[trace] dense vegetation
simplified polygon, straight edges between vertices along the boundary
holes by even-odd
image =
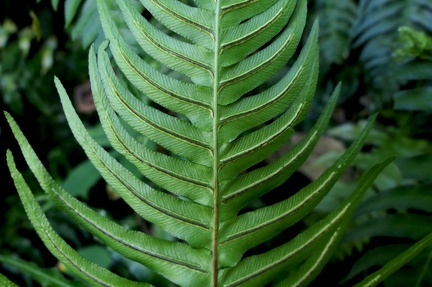
[[[376,123],[367,137],[365,146],[342,181],[338,182],[326,198],[305,218],[271,242],[275,245],[280,244],[283,239],[311,226],[345,201],[369,166],[394,155],[398,158],[384,170],[367,192],[330,262],[312,285],[320,286],[324,280],[329,285],[345,284],[350,287],[432,231],[432,201],[430,171],[432,164],[432,150],[430,125],[432,105],[432,28],[429,23],[432,16],[432,4],[428,1],[363,1],[309,0],[309,21],[301,45],[305,44],[315,17],[320,16],[320,71],[315,99],[310,111],[293,138],[300,138],[312,128],[339,82],[343,82],[338,104],[332,116],[331,127],[317,145],[316,151],[305,165],[278,189],[283,191],[289,186],[293,193],[307,185],[333,163],[360,134],[368,118],[378,112]],[[99,45],[104,37],[98,18],[95,1],[67,1],[63,4],[56,1],[25,1],[19,12],[13,1],[2,1],[0,12],[0,94],[2,98],[2,108],[13,115],[51,175],[70,193],[128,228],[140,230],[159,238],[172,239],[171,235],[137,216],[102,179],[83,154],[79,145],[73,141],[53,81],[54,74],[60,78],[68,91],[74,91],[75,107],[94,138],[125,166],[129,163],[111,148],[111,144],[104,135],[93,104],[88,82],[88,49],[93,40]],[[99,264],[127,278],[149,282],[157,286],[171,286],[167,281],[143,266],[94,241],[90,233],[79,228],[63,213],[57,210],[28,171],[9,129],[2,117],[1,130],[2,187],[0,241],[0,271],[21,286],[49,286],[49,279],[76,278],[50,254],[35,233],[23,210],[5,164],[6,147],[14,153],[18,167],[28,177],[27,181],[56,231],[83,256],[97,260]],[[430,286],[432,282],[432,248],[430,247],[385,281],[385,286]],[[282,199],[264,195],[251,209],[270,205]],[[117,11],[113,10],[112,18],[119,27],[127,27]],[[50,276],[45,277],[36,272],[40,267]],[[111,9],[115,9],[114,1],[105,1]],[[270,247],[258,246],[263,249],[252,251],[258,253]],[[125,32],[124,36],[127,40],[133,36]]]

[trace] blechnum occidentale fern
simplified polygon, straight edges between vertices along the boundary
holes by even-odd
[[[55,80],[70,127],[89,158],[111,187],[142,217],[178,238],[176,242],[155,238],[142,232],[129,230],[104,217],[69,195],[50,176],[11,117],[7,116],[27,162],[42,187],[55,203],[79,224],[117,252],[154,270],[179,286],[263,286],[271,281],[277,286],[295,286],[306,285],[313,280],[327,262],[348,224],[353,211],[374,179],[390,160],[377,164],[363,175],[357,188],[347,201],[323,219],[300,233],[292,239],[262,254],[244,256],[245,252],[267,241],[303,218],[326,194],[343,173],[359,151],[373,120],[340,159],[316,180],[289,198],[272,205],[242,213],[249,204],[285,181],[303,163],[325,129],[337,100],[338,87],[314,126],[303,140],[275,161],[263,167],[256,166],[275,152],[288,140],[296,125],[304,119],[313,98],[318,72],[318,24],[314,23],[307,41],[285,75],[278,74],[297,50],[305,25],[307,0],[195,0],[188,5],[176,0],[140,0],[154,19],[150,22],[127,0],[116,1],[136,41],[145,53],[137,52],[122,37],[111,18],[105,1],[98,0],[98,8],[107,40],[98,49],[90,48],[89,69],[95,103],[105,132],[113,147],[138,168],[153,185],[149,185],[122,166],[88,135],[59,80]],[[67,268],[95,286],[149,286],[122,278],[80,256],[50,226],[42,210],[14,164],[12,154],[8,151],[8,164],[27,214],[39,235],[49,249]],[[111,55],[118,70],[144,95],[165,109],[157,109],[134,96],[118,78],[111,64]],[[129,134],[127,126],[131,127],[163,148],[163,152],[152,150]],[[431,240],[429,236],[397,262],[378,275],[384,277]],[[163,73],[154,68],[155,60],[173,72]],[[173,32],[166,33],[159,29],[162,25]],[[152,57],[152,65],[145,61]]]

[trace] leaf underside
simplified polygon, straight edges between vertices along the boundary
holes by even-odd
[[[98,10],[107,40],[98,49],[90,48],[89,71],[95,103],[104,130],[112,146],[154,184],[149,185],[128,170],[92,139],[81,122],[59,80],[55,80],[70,128],[90,160],[111,187],[144,219],[163,228],[180,240],[172,242],[127,229],[104,217],[73,197],[51,178],[12,118],[6,114],[28,164],[41,186],[54,202],[80,225],[113,249],[131,259],[149,267],[179,286],[263,286],[269,282],[281,280],[278,286],[302,286],[313,280],[329,258],[362,196],[389,160],[372,167],[362,178],[355,192],[339,207],[326,217],[283,244],[261,254],[244,256],[247,251],[270,240],[282,231],[299,221],[315,207],[342,175],[361,148],[373,119],[344,155],[316,180],[290,197],[275,204],[243,213],[252,202],[286,181],[305,161],[328,124],[340,90],[339,86],[314,126],[303,140],[275,161],[264,166],[259,165],[288,141],[298,123],[304,119],[313,100],[318,72],[318,23],[314,24],[304,46],[298,49],[305,24],[307,1],[279,0],[195,0],[189,5],[173,0],[140,0],[154,19],[148,20],[128,0],[116,0],[122,15],[141,50],[137,50],[123,39],[110,15],[105,1],[97,0]],[[148,286],[143,283],[127,281],[83,258],[55,233],[14,164],[12,154],[8,152],[8,163],[28,216],[42,239],[55,256],[85,280],[96,286]],[[131,135],[130,128],[161,147],[154,151]],[[122,80],[123,75],[142,95],[138,97],[130,91]]]

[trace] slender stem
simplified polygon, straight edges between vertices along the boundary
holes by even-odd
[[[213,96],[213,129],[212,127],[213,135],[213,175],[214,197],[213,229],[212,244],[212,287],[218,287],[218,246],[219,216],[219,181],[218,177],[219,163],[219,158],[218,153],[219,149],[218,142],[218,128],[219,124],[218,107],[218,95],[220,75],[219,74],[220,70],[219,66],[220,36],[219,26],[220,10],[220,0],[216,0],[214,33],[214,69]]]
[[[421,270],[421,272],[417,279],[415,286],[415,287],[419,287],[424,279],[425,275],[426,277],[427,270],[429,270],[429,267],[432,260],[432,251],[430,251],[427,258],[426,262]]]

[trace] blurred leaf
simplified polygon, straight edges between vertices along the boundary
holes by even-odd
[[[58,269],[54,268],[47,269],[38,267],[35,263],[30,263],[15,257],[0,255],[0,262],[7,264],[16,268],[21,272],[29,275],[43,287],[83,287],[86,285],[76,282],[72,282],[64,278]]]
[[[380,282],[384,280],[405,264],[411,260],[424,249],[432,243],[432,233],[430,233],[421,240],[416,243],[407,250],[386,264],[381,269],[365,278],[365,279],[354,287],[376,286]]]
[[[414,286],[418,287],[423,286],[430,286],[432,275],[430,271],[430,263],[432,256],[432,249],[429,247],[415,257],[409,262],[407,264],[407,268],[399,270],[393,274],[386,280],[384,285],[387,287],[392,286],[394,287],[399,286]],[[348,275],[344,278],[343,282],[345,282],[360,274],[365,274],[374,267],[384,265],[392,259],[407,250],[411,246],[408,244],[393,244],[391,245],[381,246],[370,250],[364,254],[355,262]]]
[[[0,27],[0,49],[5,47],[9,38],[9,36],[17,31],[17,27],[14,22],[9,19],[5,19],[3,23]]]
[[[65,3],[64,13],[65,17],[65,27],[69,27],[73,19],[77,13],[79,7],[81,3],[81,0],[66,0]]]
[[[361,273],[365,272],[372,267],[379,265],[384,265],[399,254],[400,254],[409,248],[409,244],[400,244],[396,245],[390,245],[382,246],[372,249],[368,251],[357,260],[354,264],[349,273],[342,282],[345,282],[357,275]]]
[[[399,40],[403,45],[403,47],[396,50],[393,56],[399,59],[403,59],[409,57],[417,57],[428,60],[432,60],[432,37],[428,36],[425,32],[414,29],[408,26],[403,26],[398,29],[399,33]]]
[[[432,174],[431,170],[432,164],[432,154],[423,154],[423,155],[401,158],[396,161],[396,163],[399,167],[404,177],[407,178],[418,180],[425,182],[430,182],[432,178],[431,176]]]
[[[342,124],[328,130],[327,134],[334,136],[347,141],[354,141],[360,134],[362,130],[365,126],[367,122],[362,120],[355,123],[348,123]],[[369,133],[366,139],[366,144],[381,145],[390,138],[389,137],[388,134],[380,131],[374,127]]]
[[[408,264],[407,268],[399,270],[387,278],[384,282],[384,287],[404,287],[408,286],[423,287],[428,287],[432,286],[432,271],[430,267],[430,263],[423,262],[424,265],[420,265],[410,266],[412,264]],[[422,273],[422,270],[424,270],[427,272]]]
[[[319,10],[320,21],[321,25],[320,30],[320,48],[322,56],[321,59],[328,64],[336,63],[337,64],[343,64],[343,61],[348,57],[350,50],[350,45],[351,41],[350,37],[351,31],[355,23],[357,16],[357,4],[352,0],[347,0],[343,1],[337,0],[317,0],[316,5]]]
[[[18,287],[18,285],[17,285],[11,281],[10,280],[0,273],[0,282],[1,286],[8,287]]]
[[[99,173],[89,160],[85,160],[74,168],[68,174],[62,185],[63,188],[75,197],[80,197],[87,200],[90,189],[101,179],[101,175]]]
[[[394,94],[394,109],[399,110],[424,111],[432,111],[432,86],[426,86],[408,90],[402,90]]]
[[[413,61],[404,62],[404,65],[395,70],[394,73],[395,80],[397,80],[401,84],[405,84],[409,81],[422,80],[430,80],[432,79],[431,75],[432,71],[432,63],[430,62],[417,60]]]
[[[366,82],[368,97],[377,107],[381,107],[390,101],[393,94],[406,84],[398,79],[397,73],[401,71],[405,71],[410,63],[410,61],[400,61],[393,57],[394,51],[401,46],[400,41],[400,27],[415,27],[426,33],[432,33],[432,27],[429,22],[432,16],[432,2],[423,0],[417,1],[381,0],[377,1],[363,0],[359,1],[359,16],[354,29],[353,38],[353,47],[359,50],[360,56],[360,60],[365,70],[360,75]],[[415,45],[420,44],[418,35],[408,35],[404,29],[402,29],[402,34],[405,39]]]
[[[324,214],[328,214],[338,206],[345,200],[347,199],[352,192],[355,186],[351,183],[347,183],[342,181],[338,181],[333,187],[330,191],[327,196],[323,198],[315,208],[314,211],[319,212]]]
[[[30,17],[32,18],[32,22],[31,26],[32,30],[35,35],[37,41],[40,41],[42,37],[42,31],[40,22],[37,16],[34,12],[35,11],[30,11]]]
[[[41,74],[45,74],[49,70],[52,68],[54,61],[54,54],[57,47],[57,41],[56,37],[49,37],[51,38],[47,39],[43,46],[41,50]]]
[[[345,242],[366,238],[370,238],[378,236],[401,238],[406,238],[418,240],[425,236],[432,231],[432,223],[431,216],[415,214],[391,214],[384,217],[372,219],[349,230],[346,234],[343,240]]]
[[[87,128],[87,130],[90,136],[100,145],[104,147],[111,147],[111,145],[100,123],[97,124],[91,127]]]
[[[26,57],[28,54],[30,49],[31,43],[31,42],[35,36],[34,32],[33,31],[30,27],[26,27],[19,31],[19,37],[18,44],[19,42],[19,47],[24,57]]]
[[[67,22],[68,26],[70,25],[71,36],[73,40],[80,40],[83,47],[88,48],[93,42],[97,46],[102,42],[105,36],[100,22],[95,0],[85,0],[78,11],[69,9],[69,13],[73,13],[77,14],[75,22]],[[114,9],[110,10],[112,19],[117,23],[120,28],[120,31],[126,39],[131,38],[131,34],[128,29],[121,29],[127,27],[126,23],[119,10],[115,9],[116,5],[114,0],[106,0],[108,7]],[[140,11],[144,10],[143,7],[138,1],[134,0],[130,2]]]
[[[54,10],[57,11],[58,6],[59,2],[59,0],[51,0],[52,5]]]
[[[0,74],[2,76],[0,79],[0,86],[2,90],[2,99],[3,101],[10,109],[19,114],[21,114],[23,110],[23,107],[21,95],[17,92],[18,88],[15,79],[14,75],[8,74],[4,75]]]
[[[77,250],[80,255],[95,263],[104,268],[108,268],[110,266],[111,262],[111,257],[110,252],[106,249],[108,248],[98,245],[92,245],[80,248]]]
[[[428,212],[432,213],[432,183],[427,185],[415,186],[398,186],[392,189],[378,193],[368,198],[361,203],[356,211],[356,215],[366,214],[374,211],[392,209],[411,209]]]

